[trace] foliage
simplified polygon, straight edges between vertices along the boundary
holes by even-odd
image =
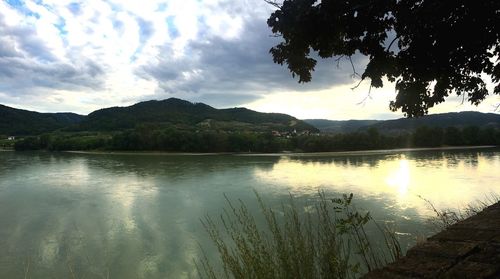
[[[457,210],[448,208],[446,209],[439,209],[435,207],[433,203],[429,200],[421,196],[417,196],[424,201],[427,205],[436,215],[428,220],[430,224],[431,224],[439,230],[442,230],[456,223],[464,220],[481,212],[487,207],[496,203],[500,201],[500,196],[494,193],[492,193],[481,200],[477,200],[467,205],[462,209]]]
[[[30,136],[17,141],[14,145],[14,149],[18,151],[29,150],[42,150],[57,151],[80,150],[91,150],[104,149],[110,138],[110,135],[84,132],[86,133],[59,133],[43,134],[40,136]]]
[[[1,137],[0,135],[0,149],[12,149],[14,146],[15,141],[13,140],[9,140],[4,137]]]
[[[29,135],[38,135],[45,132],[50,132],[60,128],[75,124],[82,120],[83,116],[71,113],[41,113],[13,108],[1,105],[0,106],[0,134],[5,134],[10,136]]]
[[[327,200],[324,193],[320,193],[318,203],[312,212],[298,208],[292,196],[288,205],[283,204],[279,211],[267,207],[256,193],[265,222],[264,228],[259,226],[255,216],[251,214],[241,200],[237,206],[226,198],[228,206],[220,218],[220,226],[208,215],[201,221],[218,250],[223,269],[221,273],[214,267],[206,255],[197,265],[200,277],[215,278],[352,278],[357,274],[378,268],[401,257],[401,250],[394,234],[384,234],[388,250],[380,251],[374,248],[364,229],[365,225],[372,220],[369,213],[358,213],[352,204],[352,194],[339,199]]]
[[[199,129],[222,130],[228,130],[269,131],[273,130],[284,131],[291,131],[295,130],[300,131],[307,130],[315,132],[319,130],[304,122],[286,114],[270,113],[261,113],[243,108],[221,109],[216,109],[205,104],[201,103],[192,103],[187,101],[174,98],[170,98],[162,101],[149,101],[143,102],[127,107],[116,107],[103,109],[93,112],[78,126],[71,127],[71,130],[86,131],[114,131],[132,129],[140,125],[147,123],[163,128],[171,126],[180,127],[196,127]]]
[[[90,132],[64,133],[58,132],[17,140],[14,146],[16,150],[34,150],[43,149],[55,151],[74,150],[111,150],[134,151],[200,152],[240,152],[269,153],[285,151],[310,152],[322,152],[384,149],[416,147],[429,147],[475,145],[500,145],[500,129],[495,129],[488,127],[481,129],[475,126],[470,126],[460,129],[453,127],[444,128],[423,126],[416,129],[415,133],[404,133],[392,135],[381,134],[376,128],[371,128],[366,131],[340,134],[310,135],[305,134],[297,135],[275,136],[271,133],[253,132],[236,132],[187,130],[177,129],[173,127],[164,128],[148,125],[141,125],[133,129],[112,133]]]
[[[130,130],[142,125],[148,125],[157,129],[165,129],[171,127],[179,129],[193,129],[219,131],[237,131],[241,132],[250,131],[254,132],[289,131],[305,131],[318,132],[318,129],[311,125],[286,114],[272,113],[261,113],[243,108],[217,109],[202,103],[195,103],[173,98],[160,101],[151,101],[143,102],[127,107],[113,107],[95,111],[86,116],[69,113],[41,113],[23,110],[0,105],[0,134],[19,136],[33,136],[48,132],[61,131],[67,132],[100,131],[104,132]]]
[[[317,62],[311,55],[311,48],[323,59],[335,56],[346,57],[359,53],[369,57],[369,62],[361,75],[361,79],[371,79],[370,85],[374,87],[383,87],[383,77],[396,84],[397,97],[390,104],[390,109],[394,111],[401,109],[408,117],[425,115],[429,108],[444,101],[449,94],[461,95],[471,103],[477,105],[489,94],[500,94],[500,30],[497,25],[500,2],[496,0],[472,1],[468,0],[444,1],[355,0],[351,1],[325,0],[286,0],[280,5],[273,1],[267,0],[278,9],[269,17],[267,22],[273,33],[282,37],[282,41],[270,50],[275,63],[287,65],[293,76],[297,75],[300,82],[309,82]],[[491,77],[495,88],[488,92],[483,74]]]

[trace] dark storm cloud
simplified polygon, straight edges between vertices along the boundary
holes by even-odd
[[[84,64],[77,66],[71,64],[55,62],[47,64],[24,58],[16,57],[0,57],[0,80],[2,83],[0,89],[7,88],[11,88],[13,95],[20,91],[14,89],[19,89],[37,87],[42,87],[56,89],[65,89],[69,90],[76,89],[83,87],[96,89],[101,86],[99,76],[103,74],[102,69],[96,64],[88,60]]]
[[[161,89],[166,93],[181,97],[196,94],[202,99],[212,98],[209,103],[215,105],[229,105],[246,103],[259,98],[264,94],[272,92],[289,90],[300,91],[307,91],[325,89],[337,85],[353,83],[351,64],[346,60],[341,62],[338,68],[334,59],[319,60],[311,83],[303,84],[298,84],[297,79],[293,79],[287,68],[273,63],[269,50],[273,46],[279,43],[279,38],[272,37],[264,19],[245,22],[244,30],[242,36],[235,40],[226,40],[220,37],[212,36],[203,40],[190,42],[185,57],[178,59],[173,59],[173,51],[169,45],[163,46],[162,55],[155,61],[139,69],[136,73],[143,77],[152,78],[158,81]],[[358,73],[364,70],[365,59],[361,57],[352,58]]]
[[[68,61],[64,61],[54,55],[49,47],[40,38],[36,31],[31,28],[20,26],[10,26],[5,23],[3,16],[0,13],[0,89],[5,94],[26,94],[26,91],[33,95],[37,88],[64,89],[70,90],[82,88],[95,89],[102,88],[104,71],[102,67],[93,61],[83,58],[76,52],[69,52]]]

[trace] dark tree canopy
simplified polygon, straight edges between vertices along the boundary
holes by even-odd
[[[401,109],[408,117],[425,115],[429,108],[444,101],[449,94],[457,94],[476,106],[489,94],[500,94],[500,24],[500,0],[455,0],[451,1],[419,0],[284,0],[283,4],[267,1],[278,8],[267,21],[274,34],[282,37],[282,42],[270,50],[275,63],[286,64],[294,77],[298,76],[300,82],[310,82],[317,61],[311,56],[314,51],[322,58],[337,57],[350,57],[356,53],[360,53],[369,57],[369,62],[361,75],[362,80],[369,79],[372,87],[382,87],[384,76],[391,82],[395,82],[397,94],[396,99],[390,103],[390,109],[394,111]],[[492,80],[494,88],[490,93],[486,87],[484,76],[489,76]]]

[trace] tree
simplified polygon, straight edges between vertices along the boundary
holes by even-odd
[[[419,126],[415,131],[413,135],[413,142],[416,147],[434,147],[441,146],[443,142],[443,128],[437,127]]]
[[[395,82],[397,96],[390,104],[390,109],[395,111],[400,109],[408,117],[426,115],[430,107],[442,102],[451,94],[457,94],[476,106],[489,94],[500,94],[500,29],[497,24],[500,13],[500,0],[457,0],[453,1],[409,0],[286,0],[281,4],[266,0],[277,8],[269,18],[267,22],[275,35],[282,37],[282,41],[270,50],[275,63],[286,64],[294,77],[298,76],[300,82],[309,82],[317,62],[313,57],[311,50],[322,58],[343,57],[350,59],[353,54],[360,53],[369,57],[369,61],[364,71],[360,76],[362,80],[369,79],[372,87],[382,87],[384,77],[391,82]],[[487,91],[484,75],[490,76],[494,85],[493,90]]]
[[[447,127],[445,130],[444,139],[444,143],[447,145],[456,146],[463,145],[464,143],[462,134],[461,130],[460,130],[456,127],[450,126],[452,127]]]

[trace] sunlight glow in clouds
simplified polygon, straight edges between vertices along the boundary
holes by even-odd
[[[274,8],[263,1],[245,0],[120,1],[116,0],[61,1],[57,0],[9,0],[0,2],[0,103],[16,107],[44,111],[71,111],[85,114],[99,108],[118,105],[129,105],[143,100],[176,97],[196,102],[203,102],[216,107],[246,106],[260,111],[288,113],[301,118],[333,118],[337,119],[366,118],[396,118],[402,115],[388,111],[388,101],[394,98],[393,86],[378,90],[362,106],[357,104],[366,97],[367,90],[365,85],[355,91],[349,90],[357,81],[351,78],[350,65],[342,64],[337,68],[332,60],[319,61],[312,83],[303,85],[292,79],[286,68],[274,64],[268,50],[280,40],[272,37],[265,21]],[[481,107],[457,106],[458,100],[439,107],[435,111],[479,110],[492,111],[492,105],[500,101],[498,96],[489,98]],[[363,69],[367,59],[356,56],[354,60],[359,69]]]

